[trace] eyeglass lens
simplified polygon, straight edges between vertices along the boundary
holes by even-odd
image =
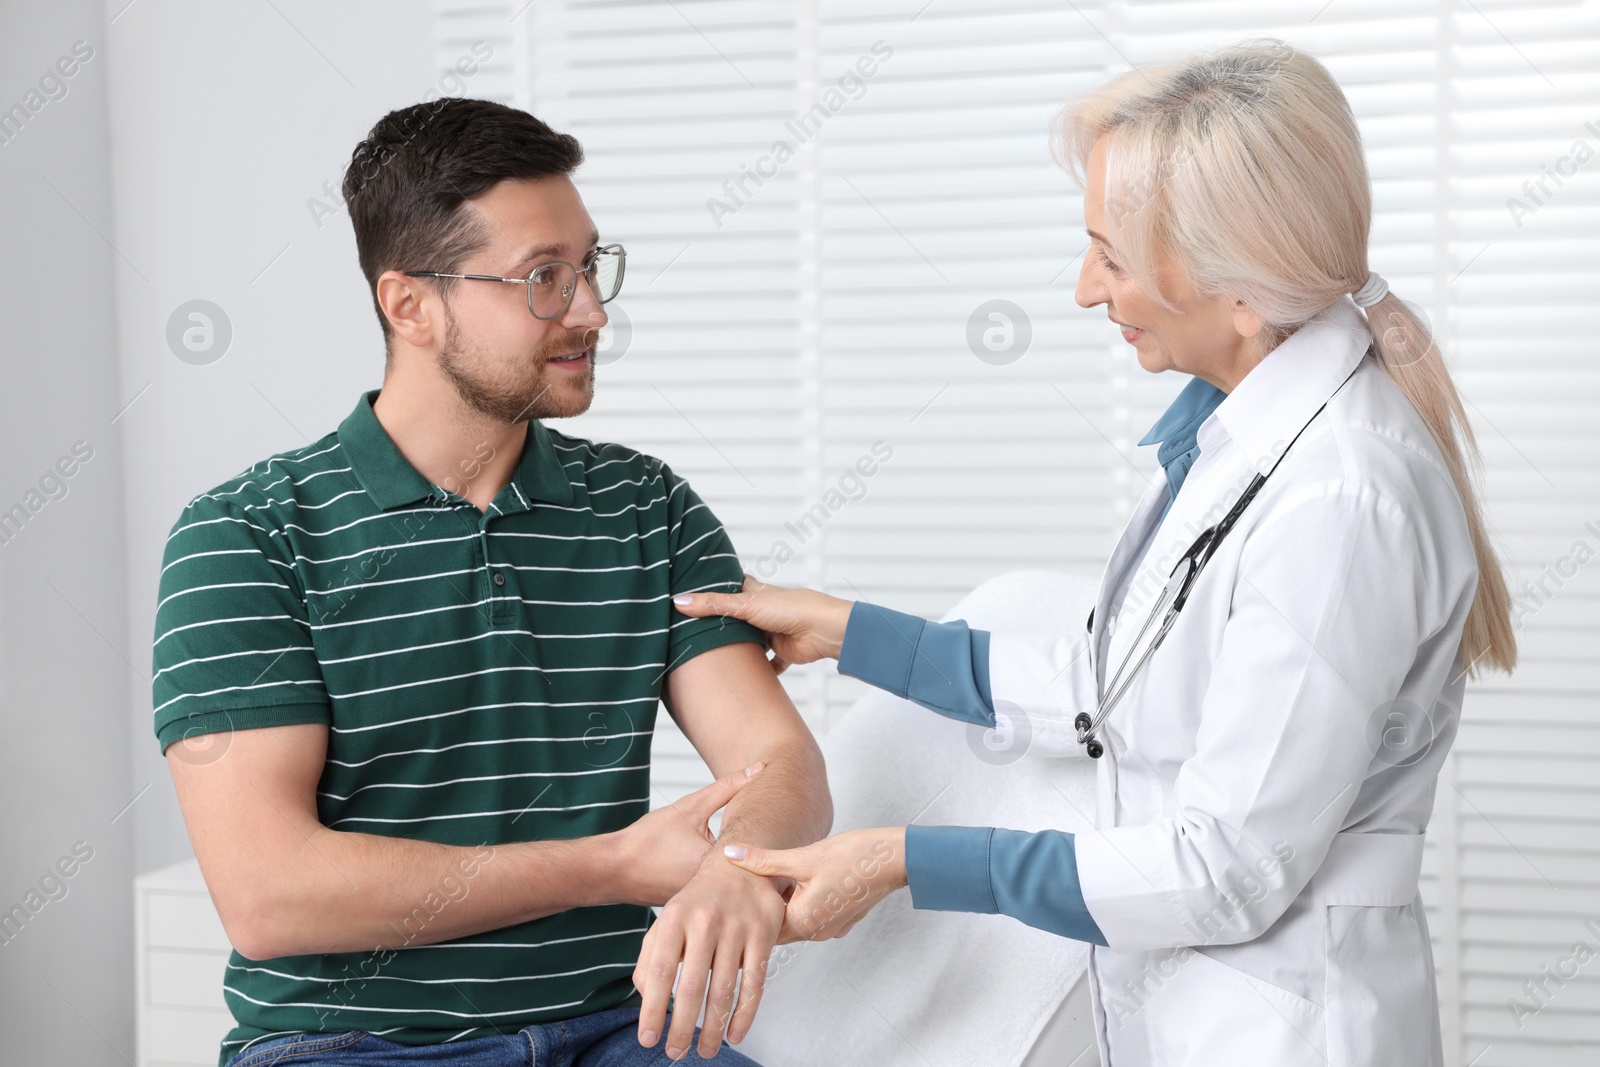
[[[545,264],[534,270],[530,276],[529,293],[529,309],[538,317],[545,319],[555,318],[564,312],[570,304],[576,290],[577,273],[571,265],[563,262]],[[620,290],[623,274],[621,252],[601,251],[594,256],[587,271],[595,298],[599,303],[606,303],[615,297]]]

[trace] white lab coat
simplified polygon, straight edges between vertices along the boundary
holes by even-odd
[[[1081,754],[1071,722],[1078,711],[1093,711],[1176,559],[1201,529],[1220,518],[1258,470],[1263,473],[1354,366],[1355,373],[1295,444],[1202,574],[1174,628],[1103,726],[1095,830],[1076,836],[1076,856],[1084,901],[1109,944],[1090,955],[1091,992],[1102,1063],[1109,1067],[1192,1065],[1296,1067],[1441,1064],[1442,1055],[1430,941],[1417,883],[1438,771],[1456,729],[1465,680],[1457,649],[1479,574],[1460,500],[1433,440],[1416,412],[1367,352],[1372,336],[1361,310],[1342,298],[1300,328],[1253,369],[1199,428],[1200,455],[1166,518],[1155,528],[1169,493],[1164,476],[1153,480],[1109,559],[1090,631],[1063,638],[995,633],[991,645],[991,684],[998,711],[1024,715],[1044,751]]]

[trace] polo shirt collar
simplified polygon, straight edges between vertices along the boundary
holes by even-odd
[[[551,440],[551,431],[539,420],[530,418],[524,449],[513,481],[529,500],[539,500],[554,504],[569,505],[575,500],[574,487]]]
[[[1315,314],[1247,373],[1200,428],[1198,441],[1203,452],[1211,449],[1219,435],[1226,435],[1242,448],[1249,462],[1264,477],[1290,442],[1368,352],[1374,338],[1363,314],[1351,301],[1340,298]]]
[[[380,509],[387,509],[437,496],[439,490],[414,468],[394,444],[371,407],[381,388],[364,392],[337,432],[357,481]],[[570,504],[574,498],[572,485],[554,447],[549,430],[537,419],[529,421],[525,445],[511,483],[518,489],[516,511],[527,507],[525,501],[539,500],[557,504]]]

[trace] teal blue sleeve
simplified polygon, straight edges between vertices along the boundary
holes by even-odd
[[[906,827],[906,870],[913,906],[918,909],[1003,914],[1051,933],[1104,946],[1108,943],[1088,910],[1081,893],[1073,834],[1061,831],[1026,832],[991,827],[915,826]]]
[[[989,676],[989,631],[970,629],[963,620],[940,623],[859,601],[852,608],[838,659],[838,671],[951,718],[988,727],[996,725]]]
[[[1105,938],[1087,910],[1080,891],[1073,834],[1059,831],[1032,833],[990,827],[912,826],[906,829],[906,869],[914,908],[1005,915],[1060,935],[1105,946]],[[859,601],[852,607],[838,661],[838,671],[951,718],[988,727],[996,725],[989,671],[990,632],[972,629],[962,620],[938,623]]]

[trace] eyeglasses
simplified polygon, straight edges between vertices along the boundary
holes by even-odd
[[[427,277],[502,282],[527,286],[527,299],[530,312],[540,320],[554,320],[565,314],[576,291],[578,276],[587,274],[591,290],[598,302],[604,304],[615,298],[619,292],[623,281],[626,254],[622,244],[615,243],[600,247],[591,256],[586,266],[579,268],[565,261],[554,261],[536,266],[525,278],[511,278],[487,275],[446,273],[433,271],[403,271],[407,277]]]

